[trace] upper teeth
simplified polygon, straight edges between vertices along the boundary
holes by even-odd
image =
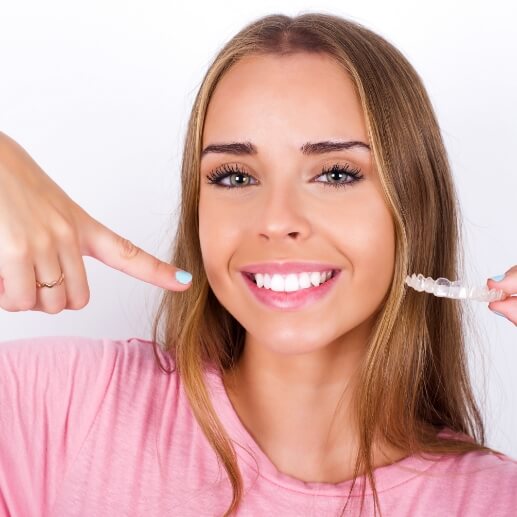
[[[275,274],[271,275],[258,273],[253,275],[256,283],[259,288],[265,287],[274,291],[280,291],[290,292],[295,291],[313,286],[317,286],[328,280],[332,276],[332,271],[318,272],[305,272],[298,274],[293,274],[295,273],[285,275]]]

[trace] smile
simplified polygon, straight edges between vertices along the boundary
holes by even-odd
[[[249,278],[254,281],[259,288],[270,289],[277,292],[292,292],[312,287],[316,287],[328,281],[333,275],[334,271],[303,272],[298,274],[292,273],[285,275],[278,274],[258,273],[255,274],[249,273]]]
[[[314,272],[290,273],[286,275],[277,274],[240,272],[246,285],[254,297],[260,302],[270,308],[285,310],[297,310],[312,304],[322,299],[331,291],[337,280],[341,270],[327,270],[329,271]]]

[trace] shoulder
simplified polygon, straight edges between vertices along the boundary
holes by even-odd
[[[43,377],[45,372],[52,372],[51,378],[56,380],[65,376],[79,365],[82,372],[86,371],[89,363],[98,365],[99,360],[105,352],[105,345],[101,340],[72,336],[36,336],[38,337],[21,338],[0,342],[0,368],[4,371],[10,371],[12,375],[22,381],[28,378]]]
[[[77,336],[37,336],[26,338],[20,338],[0,342],[0,356],[14,358],[18,357],[26,359],[30,358],[34,361],[58,359],[79,359],[84,363],[90,361],[108,360],[116,358],[126,358],[136,361],[145,361],[154,357],[153,341],[135,337],[122,339],[100,338]],[[156,345],[157,350],[162,360],[168,361],[168,355]]]
[[[467,470],[477,470],[482,471],[496,469],[505,469],[516,474],[517,472],[517,459],[499,451],[480,451],[472,451],[457,455],[446,455],[443,462],[452,469]],[[445,438],[449,437],[471,442],[475,441],[472,438],[465,434],[459,432],[455,432],[447,428],[445,428],[438,434]]]
[[[136,451],[144,441],[142,430],[147,430],[150,421],[156,421],[173,402],[177,392],[174,375],[163,375],[156,363],[152,342],[140,338],[117,339],[70,336],[41,336],[0,342],[0,443],[10,447],[0,447],[0,471],[9,469],[9,476],[0,476],[0,494],[13,494],[12,515],[34,515],[56,496],[55,488],[60,486],[66,474],[75,462],[90,435],[100,449],[111,450],[117,446],[117,436],[124,436],[124,440],[134,439]],[[159,350],[162,362],[166,361],[166,355]],[[30,501],[25,495],[31,493]]]
[[[449,454],[441,457],[437,465],[427,471],[429,476],[439,478],[429,485],[435,498],[439,496],[446,501],[449,508],[456,508],[450,515],[486,515],[509,516],[509,508],[517,508],[517,461],[506,454],[483,451],[471,451],[460,454]]]
[[[11,340],[0,342],[0,355],[4,357],[21,357],[23,356],[35,358],[35,360],[42,360],[49,359],[53,356],[60,357],[71,357],[80,354],[86,358],[91,357],[98,357],[104,353],[117,346],[117,341],[108,339],[77,336],[37,336],[33,337],[16,338]]]
[[[500,452],[472,451],[448,458],[445,463],[445,466],[451,473],[458,472],[480,477],[493,484],[501,482],[499,478],[511,479],[514,486],[517,486],[517,460],[510,456]]]
[[[0,342],[0,370],[21,384],[43,382],[43,377],[47,377],[49,382],[55,386],[73,385],[75,390],[82,385],[92,387],[93,383],[104,385],[113,385],[120,381],[130,385],[131,381],[145,378],[150,381],[164,372],[159,366],[160,363],[175,379],[175,370],[170,356],[157,345],[153,348],[153,342],[142,338],[132,338],[118,339],[75,336],[38,336]],[[6,383],[6,376],[2,378]]]
[[[441,468],[451,475],[468,476],[473,479],[477,479],[484,483],[488,483],[489,485],[500,486],[501,482],[500,478],[503,478],[503,486],[508,480],[517,487],[517,459],[498,451],[472,451],[460,454],[451,454],[443,456],[440,462]],[[462,433],[455,432],[449,429],[445,428],[439,434],[444,437],[450,437],[473,442],[472,438]]]
[[[0,343],[0,399],[13,401],[8,404],[14,414],[9,418],[19,418],[35,412],[61,414],[86,424],[92,421],[101,408],[111,411],[137,413],[143,409],[154,406],[164,401],[177,399],[179,395],[179,385],[175,369],[171,367],[170,357],[151,341],[140,338],[117,339],[74,336],[40,336],[38,337],[17,339]],[[165,369],[159,367],[156,355]]]

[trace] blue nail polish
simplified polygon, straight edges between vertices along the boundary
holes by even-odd
[[[507,317],[503,314],[496,311],[491,311],[494,313],[505,318]]]
[[[499,282],[504,279],[505,275],[506,274],[500,274],[502,275],[497,275],[493,277],[491,277],[491,279],[497,282]]]
[[[178,281],[183,284],[187,284],[191,281],[192,277],[191,273],[182,270],[178,270],[175,275],[177,281]]]

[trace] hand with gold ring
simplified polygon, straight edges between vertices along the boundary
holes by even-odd
[[[5,134],[0,132],[0,307],[11,312],[34,310],[54,314],[66,309],[81,309],[88,305],[90,294],[82,256],[91,256],[109,266],[141,280],[168,290],[183,291],[190,287],[191,275],[147,253],[127,239],[115,233],[90,216],[65,193],[38,165],[21,146]]]

